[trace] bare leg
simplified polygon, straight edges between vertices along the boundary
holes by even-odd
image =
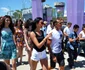
[[[16,59],[12,59],[12,70],[16,70]]]
[[[41,59],[40,62],[42,66],[42,69],[44,70],[48,70],[48,61],[46,57],[45,59]]]
[[[60,68],[59,66],[60,70],[64,70],[64,66],[60,66]]]
[[[30,60],[30,64],[31,62],[30,66],[30,70],[36,70],[37,65],[38,61],[36,61]]]
[[[20,63],[22,63],[22,59],[23,53],[23,47],[21,45],[20,50],[20,54],[19,52],[20,58]]]
[[[34,48],[30,47],[31,50],[27,50],[28,58],[29,65],[30,65],[30,61],[32,52],[32,49]]]
[[[22,61],[22,47],[20,46],[18,46],[18,54],[17,61],[20,56],[20,64]]]
[[[10,60],[4,60],[4,62],[8,64],[10,67]]]
[[[30,65],[31,53],[32,52],[27,50],[28,58],[29,65]]]
[[[18,62],[18,58],[20,57],[19,48],[19,46],[17,46],[17,51],[18,49],[16,61]]]

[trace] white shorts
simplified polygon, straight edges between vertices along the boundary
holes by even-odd
[[[42,59],[47,58],[46,51],[44,50],[41,52],[36,51],[33,47],[31,58],[31,59],[35,61],[40,61]]]

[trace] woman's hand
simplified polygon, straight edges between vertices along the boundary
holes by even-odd
[[[47,36],[46,35],[47,39],[51,37],[52,36],[52,32],[50,32]]]
[[[57,62],[57,60],[56,56],[53,55],[52,58],[54,62]]]
[[[31,50],[32,49],[28,46],[27,45],[27,49],[30,53]]]

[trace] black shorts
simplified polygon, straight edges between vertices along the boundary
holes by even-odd
[[[62,52],[58,53],[54,53],[55,57],[56,55],[57,61],[59,64],[59,66],[64,66],[65,65],[63,53]],[[53,61],[52,56],[50,56],[50,64],[52,68],[55,68],[56,64],[57,63]]]

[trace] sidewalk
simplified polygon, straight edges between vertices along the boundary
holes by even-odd
[[[30,70],[30,68],[27,60],[28,60],[27,53],[24,48],[23,55],[23,64],[21,65],[18,64],[17,66],[17,70]],[[75,63],[75,70],[85,70],[85,58],[80,56],[78,56],[77,60],[79,61]],[[68,66],[67,57],[68,59],[68,55],[65,51],[64,58],[65,56],[65,70],[70,70]],[[40,63],[40,61],[37,66],[37,69],[35,70],[41,70],[42,69]],[[49,58],[49,54],[47,54],[48,58],[48,62],[49,66],[50,64],[49,61],[50,63]],[[58,70],[57,67],[58,69],[58,64],[57,64],[55,69],[52,70]],[[0,60],[0,61],[4,61],[2,60]]]
[[[75,63],[75,70],[85,70],[85,58],[80,56],[78,56],[77,60],[79,61]],[[17,70],[29,70],[30,69],[29,65],[27,61],[27,54],[25,50],[24,49],[23,56],[24,54],[23,59],[24,64],[22,65],[17,66]],[[65,51],[64,58],[65,56],[65,70],[70,70],[68,66],[67,57],[68,59],[68,55]],[[40,61],[37,66],[37,70],[38,70],[42,69],[40,63]],[[47,54],[48,58],[48,63],[50,66],[50,62],[49,64],[50,61],[49,58],[49,54]],[[52,70],[57,70],[58,66],[58,64],[56,64],[56,68]]]

